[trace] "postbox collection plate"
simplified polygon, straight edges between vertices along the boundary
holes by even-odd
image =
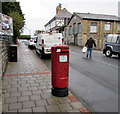
[[[67,55],[60,55],[59,58],[59,62],[67,62],[68,60],[67,59]]]

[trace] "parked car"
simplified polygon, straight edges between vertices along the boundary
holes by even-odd
[[[39,34],[36,41],[36,53],[40,54],[40,57],[43,58],[46,56],[51,54],[51,47],[55,45],[62,45],[63,43],[63,37],[61,33],[49,33],[51,34],[47,33],[42,33],[44,34]]]
[[[107,57],[111,57],[113,55],[118,55],[119,59],[120,57],[120,34],[109,34],[107,37],[107,39],[104,46],[103,52]]]
[[[35,42],[37,36],[31,36],[31,38],[28,42],[28,47],[31,48],[35,48],[36,43]]]

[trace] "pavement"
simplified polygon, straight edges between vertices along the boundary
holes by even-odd
[[[18,46],[18,61],[16,62],[9,62],[5,73],[3,77],[2,84],[2,91],[0,91],[0,97],[2,97],[2,100],[0,100],[0,111],[2,110],[3,113],[10,112],[33,112],[31,113],[38,112],[77,112],[81,113],[85,112],[92,113],[75,97],[74,93],[71,93],[69,89],[69,95],[66,97],[57,97],[52,95],[51,92],[51,71],[42,61],[35,53],[28,48],[25,44],[21,43],[19,43]]]

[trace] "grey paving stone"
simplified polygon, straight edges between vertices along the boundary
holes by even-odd
[[[34,95],[30,96],[30,99],[33,100],[40,100],[41,98],[41,96],[39,95]]]
[[[69,112],[80,112],[78,113],[81,114],[83,113],[79,113],[81,112],[78,110],[72,110],[70,111],[66,111]]]
[[[14,97],[10,98],[6,98],[5,103],[16,103],[17,101],[17,97]]]
[[[49,84],[46,82],[42,82],[38,84],[40,84],[40,86],[47,86]]]
[[[40,76],[36,79],[39,80],[43,80],[45,78],[41,76]]]
[[[32,92],[30,91],[22,91],[22,96],[31,95],[32,95]]]
[[[14,88],[10,88],[9,87],[8,92],[17,92],[17,88],[16,87]]]
[[[29,101],[29,96],[22,96],[18,97],[18,102],[22,102]]]
[[[39,107],[43,106],[48,105],[47,101],[45,100],[35,100],[35,103],[37,107],[41,106]]]
[[[47,112],[61,112],[58,106],[56,105],[48,105],[50,106],[45,106],[47,110]]]
[[[2,107],[2,111],[4,112],[8,111],[9,104],[3,104]]]
[[[41,91],[43,91],[43,93],[50,93],[51,91],[51,89],[45,89]]]
[[[22,109],[22,103],[13,103],[9,105],[9,110],[13,110]]]
[[[17,97],[21,96],[21,92],[14,92],[16,93],[11,93],[10,96],[13,97]]]
[[[27,80],[27,83],[35,83],[35,81],[33,80]]]
[[[70,103],[73,108],[76,109],[84,108],[84,106],[79,102],[72,102],[74,103]]]
[[[41,90],[43,89],[47,89],[47,86],[44,86],[42,85],[37,88]]]
[[[34,109],[33,107],[33,112],[46,112],[48,111],[44,108],[46,107],[35,107]]]
[[[16,77],[12,79],[12,81],[16,81],[19,82],[20,80],[20,79]]]
[[[64,98],[61,97],[59,98],[58,98],[61,104],[68,103],[70,103],[71,102],[69,98],[67,97],[62,97]]]
[[[16,112],[17,114],[18,110],[11,110],[6,112],[12,112],[10,113],[15,112]]]
[[[27,81],[25,80],[21,80],[23,81],[19,81],[18,84],[26,84]]]
[[[29,81],[33,81],[37,79],[33,77],[32,77],[27,80]]]
[[[5,89],[12,88],[12,84],[8,84],[6,85],[2,85],[1,89]]]
[[[51,89],[53,87],[50,85],[45,86],[49,89]]]
[[[20,109],[19,112],[32,112],[32,109],[30,108],[26,108],[28,109]]]
[[[13,89],[15,87],[20,87],[20,84],[13,84],[11,85]]]
[[[57,98],[53,98],[51,99],[47,99],[48,104],[51,105],[55,105],[60,104],[60,102]]]
[[[18,88],[18,91],[27,91],[29,89],[26,87],[22,87]]]
[[[17,84],[17,81],[9,81],[9,84]]]
[[[6,93],[2,95],[2,99],[5,98],[6,98],[10,97],[10,93],[8,93],[4,92]]]
[[[47,93],[45,94],[41,94],[42,98],[43,99],[47,99],[54,98],[54,95],[53,97],[51,93]]]
[[[32,90],[32,93],[33,95],[38,94],[43,94],[41,90]]]
[[[29,90],[37,90],[39,88],[35,87],[28,87]]]
[[[37,83],[31,83],[31,85],[30,83],[31,87],[36,87],[40,85]]]
[[[35,102],[33,101],[29,101],[27,102],[23,102],[23,109],[26,108],[35,107]]]
[[[47,83],[52,81],[50,80],[52,79],[43,79],[43,82],[47,82]]]
[[[40,79],[39,80],[35,80],[35,82],[39,83],[38,82],[40,83],[44,81]]]
[[[27,82],[28,78],[29,77],[21,77],[21,81],[25,80],[24,81],[26,80]]]
[[[64,111],[73,110],[73,109],[70,105],[69,103],[65,104],[58,104],[58,107],[62,110],[60,111]]]
[[[4,79],[3,84],[2,82],[3,87],[4,85],[8,85],[9,81],[8,83],[7,79]]]
[[[30,84],[21,84],[21,87],[30,87]]]

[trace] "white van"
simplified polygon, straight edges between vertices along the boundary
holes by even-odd
[[[36,53],[40,54],[40,57],[43,58],[46,56],[51,54],[51,47],[55,45],[62,45],[63,43],[63,37],[61,33],[49,33],[51,34],[47,33],[42,33],[44,34],[39,34],[36,40]]]

